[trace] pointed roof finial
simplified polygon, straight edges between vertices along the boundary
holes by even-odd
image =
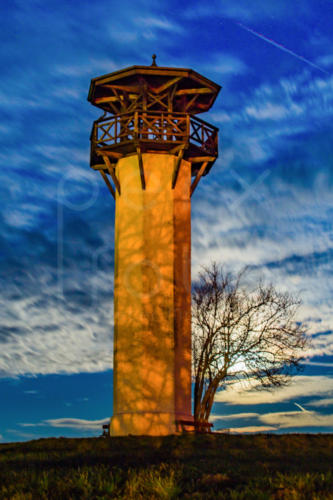
[[[157,58],[156,54],[153,54],[152,57],[152,62],[151,66],[157,66],[156,61],[156,56]]]

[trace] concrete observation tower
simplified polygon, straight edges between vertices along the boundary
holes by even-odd
[[[94,122],[91,135],[91,167],[100,173],[115,200],[115,270],[114,299],[114,413],[110,423],[111,436],[134,435],[165,435],[193,429],[194,422],[191,413],[191,197],[201,177],[207,175],[218,155],[218,129],[197,117],[197,114],[208,111],[216,99],[220,86],[192,70],[157,66],[154,55],[152,66],[134,66],[92,79],[88,99],[93,105],[102,109],[105,113]]]

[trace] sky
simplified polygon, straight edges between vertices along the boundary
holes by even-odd
[[[201,265],[216,261],[235,273],[247,264],[255,281],[261,277],[278,289],[299,295],[303,302],[297,318],[306,324],[312,344],[305,354],[302,372],[295,376],[290,386],[272,392],[254,391],[240,385],[229,386],[217,394],[212,417],[215,429],[230,429],[234,432],[333,432],[333,226],[333,149],[332,145],[333,119],[333,3],[329,0],[296,0],[289,2],[262,0],[187,1],[115,0],[2,0],[0,4],[1,69],[0,90],[0,186],[1,200],[0,227],[1,318],[0,341],[0,441],[5,442],[27,440],[51,436],[97,436],[112,413],[113,289],[113,242],[114,202],[101,178],[89,168],[89,136],[93,120],[102,114],[86,101],[91,78],[133,65],[151,65],[151,54],[157,53],[157,65],[191,68],[223,86],[213,108],[201,117],[219,128],[219,158],[208,176],[202,179],[192,198],[192,274],[195,281]]]

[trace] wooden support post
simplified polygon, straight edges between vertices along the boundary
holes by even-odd
[[[103,170],[99,170],[105,182],[113,197],[115,200],[115,192],[112,186]]]
[[[117,190],[119,195],[121,194],[120,184],[116,176],[114,167],[112,165],[108,157],[104,155],[103,154],[103,158],[106,166],[109,172]]]
[[[179,152],[177,158],[173,174],[172,185],[172,189],[174,189],[176,184],[180,166],[181,165],[181,161],[183,157],[184,151],[184,147],[181,148]]]
[[[141,149],[138,145],[136,148],[138,157],[140,173],[142,189],[145,190],[146,185],[145,180],[143,163]]]
[[[203,174],[206,169],[208,162],[209,161],[204,161],[197,173],[195,178],[192,184],[191,185],[191,197],[193,193]]]

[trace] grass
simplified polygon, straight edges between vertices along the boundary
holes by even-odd
[[[333,499],[333,435],[309,435],[303,434],[238,436],[218,434],[195,435],[189,434],[177,436],[73,439],[42,439],[25,443],[0,444],[0,499],[26,500],[79,499],[202,499],[299,499]]]

